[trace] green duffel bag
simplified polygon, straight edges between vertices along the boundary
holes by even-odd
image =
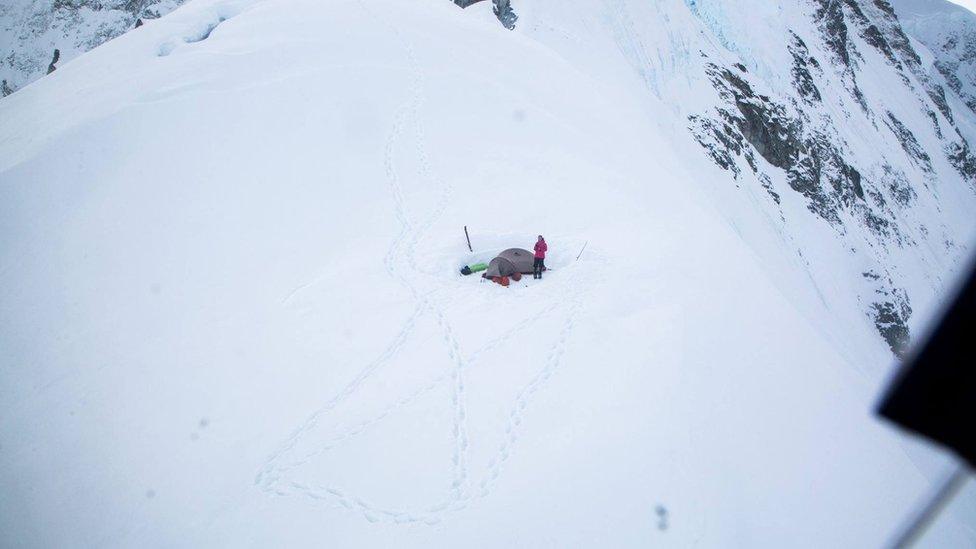
[[[469,275],[473,273],[483,271],[487,269],[488,265],[484,263],[479,263],[469,266],[464,266],[461,270],[461,274],[465,275]]]

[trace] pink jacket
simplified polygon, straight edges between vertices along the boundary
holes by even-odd
[[[536,242],[534,249],[535,253],[534,256],[535,258],[544,259],[547,250],[547,246],[546,241],[542,240]]]

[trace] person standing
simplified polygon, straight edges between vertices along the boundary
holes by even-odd
[[[547,245],[542,235],[539,235],[534,248],[534,258],[533,273],[534,279],[541,279],[543,270],[545,269],[544,263],[545,255],[547,251]]]

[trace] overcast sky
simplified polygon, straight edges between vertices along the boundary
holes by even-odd
[[[976,12],[976,0],[949,0],[955,3],[961,5],[965,7],[971,11]]]

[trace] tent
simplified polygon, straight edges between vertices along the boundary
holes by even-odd
[[[516,273],[528,274],[533,272],[534,254],[528,250],[516,248],[512,248],[502,252],[490,262],[484,276],[485,278],[502,277],[511,276]]]

